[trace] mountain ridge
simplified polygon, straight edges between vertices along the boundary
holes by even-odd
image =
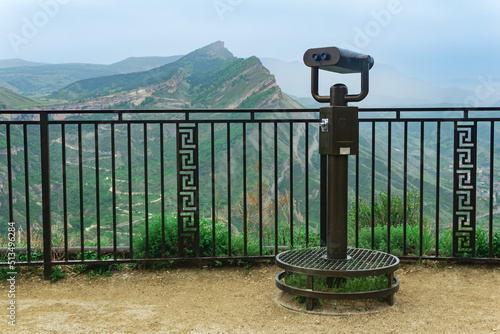
[[[303,108],[300,104],[282,92],[275,78],[257,57],[253,56],[245,59],[236,57],[225,47],[223,42],[218,41],[189,53],[175,61],[148,71],[114,75],[77,81],[50,95],[49,99],[70,102],[53,107],[57,109],[173,109],[179,108],[190,109],[281,108]]]
[[[29,61],[19,58],[13,58],[11,59],[1,59],[0,62],[0,69],[3,68],[21,67],[28,66],[38,66],[47,65],[49,64],[38,62]]]
[[[80,63],[48,64],[34,63],[39,65],[25,65],[33,63],[22,60],[18,63],[22,66],[8,66],[2,67],[2,63],[5,64],[8,60],[0,61],[0,85],[20,94],[27,96],[41,96],[50,94],[74,82],[79,80],[116,74],[136,72],[147,70],[164,65],[170,62],[177,60],[180,56],[170,56],[168,57],[130,57],[118,62],[108,65]]]

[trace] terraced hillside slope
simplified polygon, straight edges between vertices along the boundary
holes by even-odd
[[[176,61],[148,71],[108,76],[77,81],[50,95],[49,99],[69,102],[49,108],[54,109],[176,109],[180,108],[189,109],[222,108],[226,109],[249,108],[303,108],[300,104],[282,92],[277,84],[274,76],[265,68],[257,57],[250,57],[246,59],[238,58],[225,48],[223,42],[216,42],[193,52]]]

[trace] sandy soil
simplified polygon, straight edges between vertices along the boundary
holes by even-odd
[[[1,282],[0,308],[3,314],[0,332],[6,333],[496,333],[500,333],[500,267],[475,267],[447,264],[440,269],[433,266],[404,264],[396,273],[401,282],[400,290],[395,297],[395,306],[389,307],[383,303],[366,307],[361,301],[341,304],[333,301],[325,302],[321,308],[314,311],[323,315],[307,313],[295,304],[296,311],[285,308],[279,304],[295,302],[275,287],[274,277],[281,269],[269,264],[260,264],[253,267],[247,275],[239,267],[205,268],[171,268],[167,270],[129,270],[115,272],[113,276],[91,280],[85,275],[67,278],[55,284],[44,281],[37,277],[21,279],[16,282],[16,327],[7,325],[8,287],[7,282]],[[325,314],[339,314],[343,315],[329,316]]]

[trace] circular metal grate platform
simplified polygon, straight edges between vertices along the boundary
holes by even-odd
[[[275,281],[278,288],[286,292],[299,296],[306,297],[307,306],[307,310],[313,310],[313,300],[318,298],[333,299],[375,299],[381,297],[387,297],[388,304],[392,306],[394,302],[394,295],[399,289],[399,280],[394,276],[394,272],[399,268],[399,258],[390,254],[374,250],[351,248],[347,249],[348,260],[331,260],[326,258],[327,248],[310,248],[301,250],[291,250],[281,253],[276,256],[276,265],[284,269],[285,271],[277,275]],[[333,278],[342,278],[376,276],[387,275],[388,279],[388,286],[384,289],[356,292],[327,292],[314,290],[314,276],[321,276]],[[307,277],[306,289],[296,287],[288,285],[283,281],[288,272],[305,274]]]
[[[350,259],[346,260],[330,260],[326,259],[327,248],[311,248],[302,250],[292,250],[281,253],[276,256],[276,265],[288,271],[310,275],[332,277],[356,277],[373,276],[391,273],[399,268],[399,258],[393,255],[374,250],[352,248],[348,248],[347,253]]]

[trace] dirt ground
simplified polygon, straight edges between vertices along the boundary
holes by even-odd
[[[190,268],[182,267],[165,270],[128,270],[115,272],[112,277],[105,277],[89,280],[86,275],[67,278],[53,284],[37,277],[19,279],[16,283],[16,327],[7,325],[8,282],[1,282],[0,310],[3,315],[0,333],[496,333],[500,333],[500,267],[448,265],[444,266],[405,264],[395,273],[401,283],[399,292],[395,296],[395,305],[391,308],[384,303],[342,302],[328,301],[312,313],[307,313],[291,298],[276,288],[274,279],[280,269],[270,264],[256,264],[247,275],[240,267],[212,268],[208,267]]]

